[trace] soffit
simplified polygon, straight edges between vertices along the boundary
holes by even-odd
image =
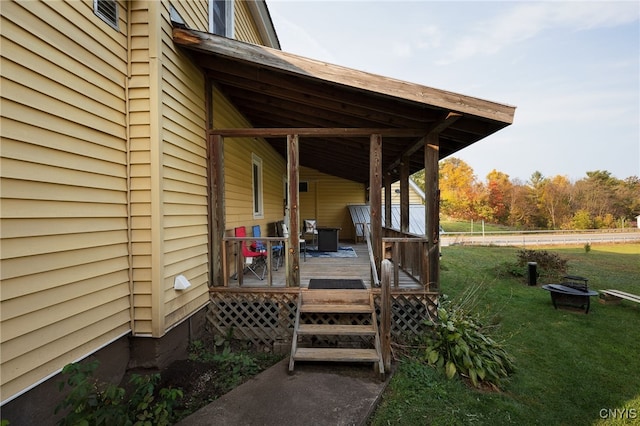
[[[265,47],[242,42],[203,32],[175,27],[173,33],[174,42],[188,51],[193,59],[220,90],[255,128],[338,129],[384,129],[382,167],[395,180],[398,176],[398,166],[403,156],[409,159],[410,174],[424,168],[424,150],[415,148],[428,131],[438,131],[440,135],[440,158],[444,158],[488,136],[512,123],[515,107],[385,77],[319,61]],[[328,174],[363,183],[369,181],[369,136],[350,136],[354,132],[344,132],[350,135],[301,135],[299,144],[300,164]],[[286,137],[265,135],[265,139],[286,159]]]

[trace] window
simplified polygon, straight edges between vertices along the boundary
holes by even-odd
[[[105,22],[115,29],[119,31],[118,20],[118,6],[116,0],[94,0],[94,13],[99,17]]]
[[[263,218],[263,188],[262,165],[262,161],[259,157],[252,153],[252,176],[253,210],[253,218]]]
[[[209,0],[209,32],[231,38],[233,37],[233,1],[227,0]]]

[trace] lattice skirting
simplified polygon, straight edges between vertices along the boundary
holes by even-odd
[[[244,289],[213,289],[210,294],[212,302],[209,306],[207,318],[216,333],[226,335],[232,331],[234,338],[249,341],[258,346],[272,346],[276,342],[291,342],[297,309],[298,289]],[[425,329],[424,320],[435,318],[438,294],[429,292],[404,290],[400,291],[392,291],[392,337],[417,335]],[[334,314],[308,316],[303,319],[306,323],[329,324],[336,324],[340,322]],[[380,316],[380,289],[374,289],[374,298],[378,319]],[[352,324],[363,324],[366,317],[354,315],[346,321]],[[343,342],[338,339],[328,343],[349,345],[358,344],[353,342]]]

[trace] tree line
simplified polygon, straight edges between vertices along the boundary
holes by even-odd
[[[640,179],[635,175],[622,180],[613,177],[610,172],[601,170],[587,172],[585,177],[574,182],[563,176],[546,177],[536,170],[526,182],[519,179],[510,179],[508,174],[494,170],[489,173],[484,181],[478,180],[470,166],[459,158],[451,157],[439,162],[440,210],[443,217],[462,220],[484,220],[490,223],[500,224],[521,229],[592,229],[629,227],[640,213]],[[424,189],[424,169],[412,175],[412,179]]]

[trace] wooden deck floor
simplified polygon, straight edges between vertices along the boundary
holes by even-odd
[[[300,261],[300,285],[304,288],[308,287],[310,279],[316,278],[329,279],[361,279],[367,288],[371,288],[371,279],[369,257],[366,244],[355,244],[347,242],[340,242],[342,247],[346,246],[353,247],[358,257],[352,258],[322,258],[307,256],[305,261],[301,254]],[[253,287],[258,288],[267,287],[268,283],[266,274],[264,280],[259,280],[249,272],[244,272],[242,288],[249,288]],[[272,270],[272,287],[285,287],[285,281],[284,264],[277,270]],[[400,276],[400,287],[418,289],[422,287],[401,271]],[[229,279],[229,287],[238,287],[238,279]]]

